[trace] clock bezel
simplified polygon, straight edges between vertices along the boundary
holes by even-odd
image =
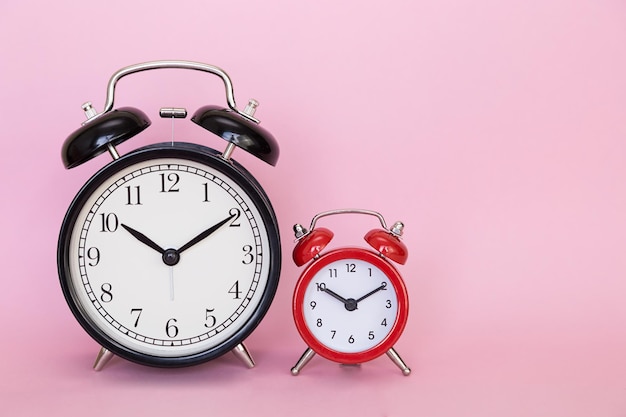
[[[307,345],[315,352],[326,359],[343,364],[358,364],[372,360],[380,356],[392,348],[402,334],[408,318],[408,293],[405,285],[398,271],[387,261],[381,255],[366,249],[353,247],[335,249],[322,255],[310,263],[302,273],[295,287],[292,305],[293,315],[297,330]],[[385,338],[376,345],[363,351],[350,353],[337,351],[328,347],[316,337],[307,325],[304,315],[304,300],[306,291],[309,285],[318,272],[333,262],[349,259],[355,259],[367,262],[380,269],[390,281],[396,293],[398,304],[396,316],[391,329]]]
[[[219,152],[202,145],[183,142],[168,142],[145,146],[129,153],[103,167],[86,182],[73,199],[64,218],[59,235],[57,254],[58,273],[63,294],[70,309],[81,326],[91,337],[103,347],[123,358],[140,364],[161,367],[181,367],[199,364],[216,358],[231,350],[244,341],[255,329],[268,311],[277,290],[281,266],[281,253],[280,236],[276,216],[268,197],[256,179],[243,167],[232,159],[224,160]],[[71,236],[81,209],[92,194],[102,183],[125,168],[140,162],[162,158],[177,158],[203,164],[219,171],[241,187],[258,209],[267,231],[269,246],[267,250],[269,260],[268,281],[258,304],[247,308],[255,308],[252,314],[230,338],[201,352],[179,356],[158,356],[139,352],[111,338],[92,320],[88,317],[72,283],[69,261],[69,253]]]

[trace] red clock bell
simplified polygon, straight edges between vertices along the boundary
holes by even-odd
[[[400,239],[404,225],[399,221],[388,229],[382,215],[374,211],[355,209],[345,209],[320,213],[313,218],[308,231],[299,224],[294,226],[297,242],[293,252],[293,260],[299,267],[308,264],[297,282],[292,303],[295,323],[299,333],[309,347],[291,370],[292,375],[297,375],[316,353],[325,358],[341,364],[358,364],[372,360],[385,353],[401,369],[404,375],[410,375],[410,370],[393,347],[404,330],[408,316],[408,294],[401,276],[392,263],[405,264],[408,254],[406,246]],[[371,215],[378,218],[383,227],[367,232],[364,239],[374,250],[355,247],[339,248],[321,254],[333,237],[333,232],[325,227],[315,228],[317,221],[322,217],[346,213]]]

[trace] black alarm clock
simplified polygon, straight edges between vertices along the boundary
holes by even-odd
[[[266,314],[277,290],[281,264],[281,248],[276,215],[266,194],[257,180],[230,156],[236,148],[241,148],[271,165],[276,165],[279,153],[277,142],[271,134],[259,126],[254,112],[258,103],[252,99],[242,112],[236,107],[231,79],[221,68],[202,63],[185,61],[155,61],[130,66],[117,71],[108,82],[105,110],[98,114],[88,102],[83,107],[89,120],[66,139],[61,151],[65,168],[73,168],[103,153],[108,153],[113,159],[88,180],[72,201],[62,224],[58,242],[58,269],[61,287],[69,308],[84,330],[102,347],[93,368],[99,371],[113,355],[141,364],[164,367],[179,367],[199,364],[232,351],[251,368],[254,362],[244,342]],[[222,152],[199,144],[170,141],[146,146],[120,156],[116,147],[151,125],[147,115],[133,107],[113,109],[115,85],[124,76],[142,71],[165,68],[198,70],[218,76],[224,82],[228,108],[208,105],[197,110],[190,120],[228,142]],[[186,109],[163,108],[161,117],[185,118]]]

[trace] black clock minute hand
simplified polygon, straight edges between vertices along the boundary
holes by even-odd
[[[356,300],[357,303],[369,297],[379,291],[384,290],[387,285],[388,284],[384,283],[382,285],[373,290]]]
[[[120,225],[138,240],[153,249],[162,254],[166,251],[157,244],[145,235],[138,231],[124,224]]]
[[[236,214],[230,216],[227,218],[214,225],[202,232],[178,249],[179,254],[206,238],[216,231],[236,216]]]

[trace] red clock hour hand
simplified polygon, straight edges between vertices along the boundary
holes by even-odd
[[[357,302],[356,300],[352,298],[346,299],[342,297],[333,291],[327,288],[328,287],[323,287],[323,291],[340,301],[344,304],[345,308],[349,311],[353,311],[357,309]]]

